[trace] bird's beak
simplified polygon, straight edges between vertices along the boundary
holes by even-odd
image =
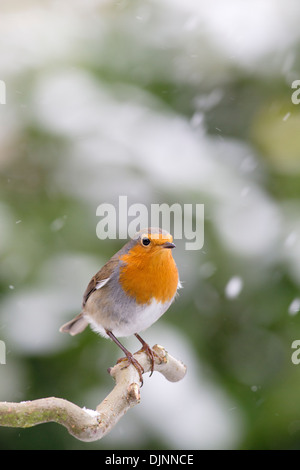
[[[162,247],[172,249],[176,247],[177,246],[173,243],[169,242],[165,242],[162,246]]]

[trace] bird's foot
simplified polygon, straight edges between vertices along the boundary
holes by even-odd
[[[159,357],[151,348],[146,342],[143,342],[143,346],[142,347],[138,352],[145,352],[149,358],[151,363],[151,367],[150,378],[153,373],[154,369],[155,357],[159,359]]]
[[[117,361],[117,364],[122,362],[125,361],[129,363],[130,364],[125,365],[124,368],[131,364],[134,366],[137,371],[139,375],[139,377],[141,384],[141,388],[143,385],[143,376],[144,370],[140,363],[137,361],[131,353],[130,353],[127,355],[126,353],[126,357],[119,358]]]

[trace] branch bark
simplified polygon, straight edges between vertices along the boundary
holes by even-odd
[[[0,426],[24,428],[31,427],[42,423],[55,422],[66,427],[69,433],[76,438],[82,441],[90,442],[98,440],[110,432],[124,414],[131,408],[140,402],[140,385],[139,374],[133,365],[125,366],[125,362],[121,361],[108,371],[115,380],[115,386],[108,396],[97,406],[96,410],[89,410],[78,406],[64,399],[53,397],[18,403],[0,402]],[[186,366],[180,361],[169,355],[162,346],[156,345],[152,348],[156,352],[154,370],[164,375],[167,380],[174,382],[181,380],[186,375]],[[142,366],[145,373],[151,371],[151,366],[149,358],[145,352],[139,351],[133,355]]]

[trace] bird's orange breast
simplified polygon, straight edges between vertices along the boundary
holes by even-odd
[[[178,285],[178,273],[175,261],[170,250],[165,248],[159,247],[147,254],[142,246],[136,246],[120,258],[125,264],[120,267],[119,280],[121,285],[126,294],[134,297],[138,304],[149,304],[153,298],[158,302],[164,303],[172,300],[176,293]]]

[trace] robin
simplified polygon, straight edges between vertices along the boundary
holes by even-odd
[[[140,231],[127,243],[93,276],[84,293],[81,313],[60,328],[60,332],[66,332],[73,336],[83,331],[90,324],[91,328],[104,337],[108,337],[118,345],[126,356],[129,362],[134,365],[138,372],[142,384],[143,368],[128,350],[121,344],[117,338],[135,335],[142,345],[142,350],[146,352],[151,361],[151,376],[154,365],[154,353],[147,343],[140,337],[138,333],[148,328],[163,315],[173,302],[180,284],[178,272],[172,253],[174,247],[173,238],[168,232],[159,228],[149,228]]]

